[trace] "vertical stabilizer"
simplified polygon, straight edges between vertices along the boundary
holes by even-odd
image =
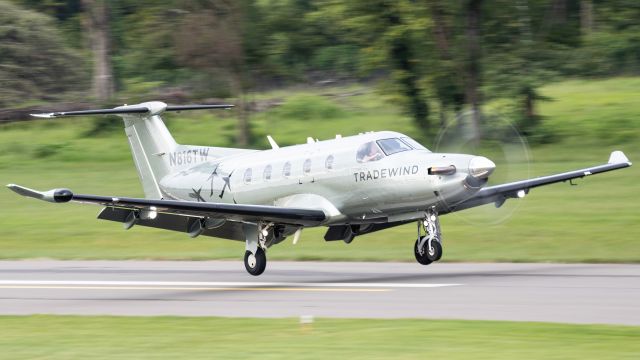
[[[174,151],[178,145],[166,127],[159,115],[165,110],[167,105],[161,102],[149,102],[133,106],[137,107],[142,106],[149,109],[149,113],[143,114],[122,114],[125,125],[125,131],[146,198],[155,199],[164,198],[159,185],[159,181],[170,172],[168,161],[169,154]]]

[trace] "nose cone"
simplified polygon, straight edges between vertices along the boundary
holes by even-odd
[[[473,177],[477,179],[484,179],[488,178],[490,174],[494,171],[496,165],[492,161],[485,157],[479,156],[475,156],[477,157],[472,158],[469,164],[469,174]]]

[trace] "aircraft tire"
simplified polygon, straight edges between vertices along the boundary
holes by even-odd
[[[244,264],[246,269],[248,273],[254,276],[257,276],[262,274],[266,268],[267,261],[265,252],[262,248],[258,248],[254,256],[248,249],[245,253],[244,260]],[[254,259],[250,259],[253,255]]]
[[[428,265],[433,262],[427,258],[427,250],[426,252],[425,250],[423,255],[420,255],[419,251],[418,250],[419,239],[417,239],[415,244],[414,247],[414,254],[417,261],[419,263],[423,265]]]

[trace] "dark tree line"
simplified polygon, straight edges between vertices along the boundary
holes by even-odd
[[[376,82],[381,90],[393,95],[424,132],[434,132],[465,111],[477,138],[481,136],[483,124],[482,104],[494,99],[505,99],[510,103],[523,133],[532,132],[538,122],[537,103],[542,99],[538,90],[543,84],[564,76],[603,76],[638,73],[640,69],[640,2],[633,0],[396,0],[169,0],[164,2],[123,0],[0,0],[0,19],[5,24],[0,36],[0,74],[14,83],[0,98],[3,106],[14,99],[54,97],[92,85],[94,101],[106,102],[116,94],[131,96],[157,91],[174,92],[190,98],[233,97],[238,99],[241,115],[246,93],[253,89],[330,79]],[[241,116],[239,142],[246,144],[250,139],[246,114]],[[11,75],[25,73],[27,67],[35,67],[41,76]],[[42,63],[47,59],[53,63],[50,73]],[[33,27],[32,17],[41,28]]]

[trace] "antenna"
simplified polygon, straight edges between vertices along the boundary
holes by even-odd
[[[279,149],[279,146],[271,136],[272,135],[267,135],[267,138],[273,150],[274,149]]]

